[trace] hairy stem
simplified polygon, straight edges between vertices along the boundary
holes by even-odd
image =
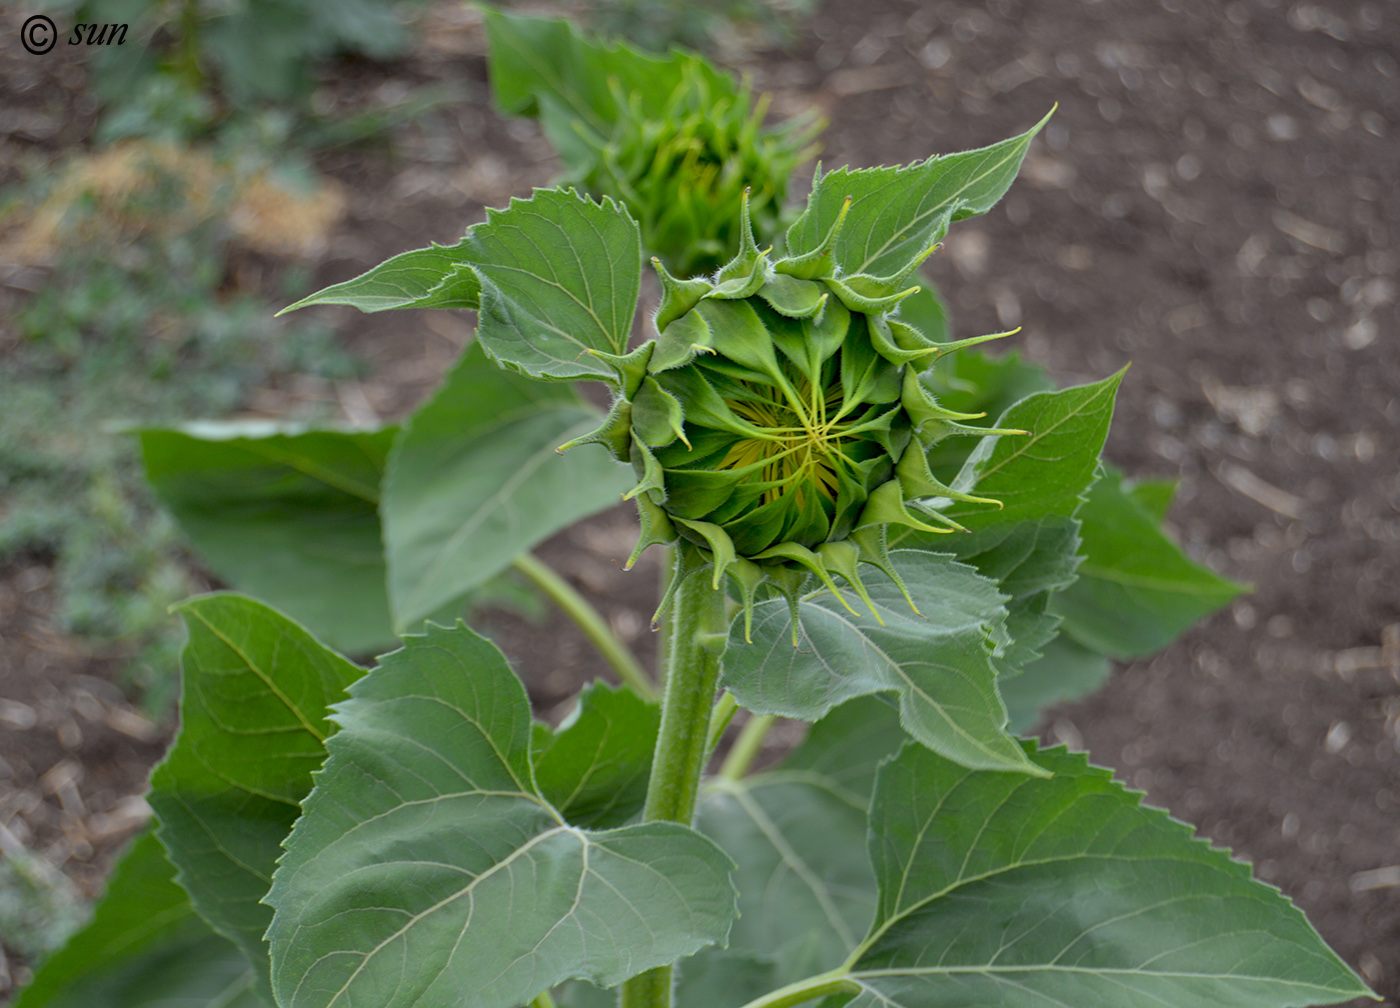
[[[643,814],[644,821],[664,820],[688,825],[692,824],[700,782],[709,751],[708,744],[726,622],[725,593],[712,588],[709,579],[696,572],[681,581],[673,601],[665,669],[665,688],[659,732]],[[670,1008],[672,1001],[672,966],[662,966],[626,981],[621,987],[620,1008]]]
[[[645,699],[652,700],[657,698],[656,687],[634,654],[612,631],[599,612],[581,595],[551,568],[529,553],[523,553],[514,560],[514,567],[524,575],[576,623],[622,680]]]

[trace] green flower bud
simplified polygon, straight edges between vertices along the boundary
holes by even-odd
[[[938,356],[991,337],[937,344],[897,317],[899,302],[917,289],[908,279],[932,250],[923,251],[893,276],[837,275],[830,253],[847,218],[844,207],[820,248],[803,256],[774,259],[754,243],[746,199],[741,212],[741,251],[711,279],[678,280],[654,259],[664,295],[656,315],[657,339],[616,362],[621,393],[602,428],[579,441],[600,442],[634,467],[640,482],[629,494],[638,504],[644,527],[635,556],[650,543],[684,540],[694,548],[685,552],[712,567],[715,587],[730,573],[749,613],[762,583],[794,601],[809,574],[835,590],[837,575],[869,604],[857,565],[872,563],[902,586],[886,556],[885,527],[897,523],[928,532],[955,532],[963,527],[917,499],[940,498],[996,504],[944,485],[930,473],[928,448],[946,436],[1025,433],[965,425],[972,416],[943,409],[918,377]]]

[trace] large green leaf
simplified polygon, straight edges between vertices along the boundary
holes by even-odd
[[[45,961],[15,1003],[15,1008],[158,1008],[177,1004],[191,1008],[263,1008],[264,1004],[253,991],[253,968],[234,946],[214,933],[195,913],[184,890],[174,880],[175,871],[152,832],[144,832],[119,860],[90,922]]]
[[[255,969],[255,988],[271,1001],[267,947],[262,938],[273,915],[261,900],[268,890],[283,841],[300,813],[300,807],[325,756],[324,742],[335,728],[327,719],[330,707],[364,671],[319,643],[306,630],[256,600],[233,594],[213,594],[192,599],[179,605],[190,633],[182,658],[181,731],[163,762],[153,771],[148,799],[160,822],[157,834],[179,872],[178,878],[202,918],[241,949]]]
[[[147,476],[163,503],[177,519],[211,569],[225,581],[266,600],[341,649],[358,654],[392,642],[378,510],[380,480],[396,427],[367,431],[308,430],[300,427],[244,422],[200,422],[173,429],[149,429],[139,432]]]
[[[575,711],[536,751],[535,770],[538,791],[573,825],[593,829],[623,826],[641,811],[644,804],[660,720],[660,706],[644,700],[628,689],[594,681],[583,688]]]
[[[997,422],[997,427],[1026,430],[1030,433],[982,438],[953,484],[958,490],[973,486],[977,495],[1001,501],[1003,508],[958,501],[940,510],[970,528],[1075,514],[1096,475],[1098,459],[1112,417],[1114,397],[1124,371],[1095,383],[1031,395],[1007,410]]]
[[[1001,678],[998,682],[999,690],[1008,710],[1010,729],[1017,734],[1027,733],[1034,728],[1043,710],[1051,705],[1080,699],[1094,692],[1106,682],[1112,670],[1110,661],[1105,656],[1078,643],[1062,632],[1043,646],[1041,657],[1031,662],[1018,674]]]
[[[574,828],[538,793],[531,764],[531,716],[526,693],[495,646],[465,628],[430,627],[357,683],[334,717],[342,727],[328,742],[329,759],[290,836],[267,901],[277,909],[270,930],[274,989],[282,1007],[404,1008],[413,1005],[509,1008],[568,978],[584,977],[605,987],[726,938],[735,910],[729,860],[712,841],[681,825],[659,821],[599,832]]]
[[[942,238],[949,223],[986,212],[1002,197],[1013,181],[1032,139],[1049,117],[1019,136],[978,150],[938,156],[908,166],[853,169],[842,167],[818,177],[805,212],[788,231],[786,242],[790,255],[802,255],[817,250],[836,221],[848,196],[853,200],[834,250],[835,263],[846,273],[894,274]]]
[[[1149,807],[1079,755],[1057,749],[1034,754],[1054,776],[1046,779],[968,770],[913,744],[880,771],[872,807],[870,852],[881,894],[870,934],[851,957],[848,975],[861,990],[849,1004],[861,1008],[968,1008],[972,1006],[1110,1008],[1277,1008],[1333,1002],[1369,993],[1278,890],[1251,879],[1249,867],[1191,837],[1190,828]]]
[[[478,339],[492,358],[534,377],[554,379],[611,378],[616,371],[594,354],[625,355],[640,288],[641,250],[639,229],[624,209],[605,197],[600,204],[569,190],[537,190],[529,200],[512,199],[507,210],[488,210],[487,221],[472,228],[470,241],[481,285]]]
[[[729,951],[706,949],[683,965],[678,1000],[682,1008],[704,1008],[716,1004],[742,1004],[774,988],[839,965],[869,926],[877,893],[865,845],[869,801],[879,763],[898,751],[904,740],[896,706],[875,695],[846,702],[811,727],[806,739],[776,768],[735,781],[711,779],[702,792],[696,827],[717,841],[736,862],[740,917],[731,933]],[[731,987],[729,999],[717,1002],[712,982],[721,975]]]
[[[918,611],[914,612],[897,585],[883,575],[866,574],[874,615],[849,591],[840,599],[825,589],[807,595],[799,602],[800,621],[798,644],[793,647],[792,616],[786,600],[768,600],[754,607],[751,644],[745,642],[743,619],[735,619],[723,659],[722,682],[750,710],[815,721],[848,699],[880,691],[897,693],[906,730],[926,745],[968,766],[1042,773],[1005,731],[1006,713],[997,691],[993,652],[1007,646],[1004,601],[991,581],[945,555],[903,549],[890,555]]]
[[[444,308],[477,309],[479,301],[479,281],[470,266],[475,262],[469,240],[465,238],[455,246],[433,245],[397,255],[354,278],[325,288],[283,309],[280,314],[312,305],[327,304],[351,305],[367,313],[404,308]]]
[[[1248,586],[1229,581],[1190,560],[1162,533],[1156,515],[1123,489],[1121,473],[1110,469],[1091,489],[1078,517],[1083,521],[1084,558],[1078,582],[1051,601],[1052,610],[1064,617],[1065,632],[1087,646],[1110,656],[1126,659],[1145,656],[1163,648],[1192,623],[1248,590]],[[1163,492],[1157,488],[1150,500],[1160,507]]]
[[[494,366],[474,343],[468,347],[436,393],[407,420],[390,458],[382,505],[390,597],[397,626],[404,630],[435,614],[505,568],[516,557],[563,527],[616,502],[635,479],[597,447],[582,446],[560,456],[556,447],[598,426],[598,414],[566,386],[535,382]]]

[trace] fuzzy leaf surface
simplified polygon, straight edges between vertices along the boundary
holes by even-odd
[[[1032,394],[1007,410],[997,422],[997,427],[1026,430],[1026,435],[1005,435],[982,438],[953,484],[956,489],[975,487],[975,494],[1000,500],[1005,507],[958,502],[939,510],[971,529],[1054,516],[1074,516],[1085,492],[1096,478],[1098,460],[1113,413],[1114,398],[1123,370],[1098,382],[1057,391]]]
[[[214,572],[230,584],[268,601],[336,646],[350,652],[369,651],[393,641],[385,582],[386,574],[378,511],[381,478],[397,427],[368,431],[309,430],[299,427],[247,422],[201,422],[170,429],[149,429],[139,432],[148,480]]]
[[[644,804],[660,720],[660,706],[644,700],[628,689],[594,681],[583,688],[573,713],[535,754],[535,774],[540,793],[573,825],[593,829],[623,826],[640,813]]]
[[[482,283],[478,339],[491,357],[533,377],[551,379],[611,378],[616,372],[593,355],[593,351],[622,356],[626,351],[640,288],[641,250],[639,230],[626,211],[605,197],[600,204],[569,190],[537,190],[528,200],[512,199],[508,209],[488,211],[487,221],[472,228],[469,239]]]
[[[354,278],[325,288],[285,308],[279,314],[314,305],[329,304],[353,306],[366,313],[405,308],[444,308],[477,309],[479,300],[479,282],[470,267],[475,261],[467,238],[453,246],[433,245],[399,254]]]
[[[300,807],[325,756],[324,742],[334,729],[328,709],[364,671],[319,643],[304,629],[257,600],[233,594],[213,594],[181,603],[190,637],[182,656],[181,731],[163,762],[153,771],[148,799],[160,822],[157,834],[196,910],[217,931],[234,942],[255,968],[255,989],[271,1002],[267,947],[263,939],[272,911],[260,901],[268,890],[283,840],[300,814]]]
[[[1028,1008],[1067,1005],[1083,1008],[1273,1008],[1329,1003],[1369,993],[1277,889],[1252,880],[1249,867],[1191,837],[1191,830],[1112,781],[1110,771],[1089,766],[1084,756],[1059,749],[1035,752],[1036,761],[1054,772],[1049,779],[968,770],[912,744],[880,771],[871,811],[871,856],[880,890],[875,922],[848,973],[863,989],[849,1004],[861,1008],[967,1008],[976,1004]]]
[[[42,963],[30,984],[20,992],[14,1008],[144,1008],[176,1003],[194,1008],[264,1008],[264,1002],[252,991],[253,967],[231,943],[215,934],[195,913],[184,890],[174,880],[175,870],[151,830],[145,832],[132,844],[118,862],[89,923]]]
[[[854,614],[826,589],[801,598],[798,647],[792,645],[791,615],[786,600],[767,600],[754,607],[751,645],[745,642],[742,618],[732,624],[722,667],[722,682],[748,710],[815,721],[846,700],[872,693],[893,692],[899,697],[904,728],[924,744],[968,766],[1034,773],[1040,772],[1005,730],[1006,713],[996,689],[997,671],[992,652],[1006,647],[1006,609],[994,583],[945,555],[903,549],[890,555],[922,616],[913,612],[897,586],[884,575],[861,570],[880,619],[876,619],[852,592],[843,592]]]
[[[1157,515],[1123,488],[1121,473],[1109,469],[1091,489],[1078,517],[1082,520],[1085,557],[1078,582],[1053,600],[1052,609],[1064,618],[1066,632],[1085,645],[1113,657],[1126,659],[1147,656],[1166,646],[1196,620],[1230,602],[1249,587],[1225,579],[1192,561],[1162,532]],[[1158,490],[1148,501],[1161,506],[1162,491]]]
[[[837,264],[845,273],[894,274],[942,238],[950,222],[987,212],[1012,184],[1032,138],[1044,124],[1045,119],[1020,136],[977,150],[938,156],[905,167],[839,168],[819,177],[805,212],[786,233],[789,255],[801,255],[818,249],[838,217],[847,195],[854,198],[833,252]]]
[[[475,343],[468,347],[435,394],[407,420],[390,456],[382,507],[390,598],[397,627],[404,630],[435,614],[504,569],[517,556],[565,526],[619,501],[621,495],[635,480],[600,449],[586,445],[558,455],[557,446],[596,427],[601,417],[568,387],[536,382],[494,366]]]
[[[530,1001],[541,991],[576,976],[607,986],[725,938],[735,911],[729,859],[710,840],[676,823],[650,823],[597,832],[571,827],[537,791],[531,764],[531,715],[526,693],[495,646],[463,627],[430,626],[357,683],[334,717],[342,728],[328,742],[329,761],[288,840],[267,901],[277,909],[270,930],[274,989],[283,1008],[405,1008],[409,1006],[504,1008]]]

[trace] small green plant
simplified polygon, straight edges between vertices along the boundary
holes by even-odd
[[[902,279],[954,220],[987,210],[1011,184],[1034,130],[999,145],[906,166],[824,174],[775,260],[747,241],[712,281],[668,278],[652,338],[630,344],[642,273],[640,229],[616,204],[549,189],[490,214],[457,245],[410,252],[302,303],[477,308],[478,337],[436,395],[401,426],[377,431],[148,431],[144,443],[152,478],[181,516],[219,525],[247,554],[281,535],[278,576],[344,588],[354,564],[386,579],[387,622],[407,636],[368,673],[262,602],[228,592],[187,600],[181,734],[150,782],[159,828],[127,854],[93,922],[42,968],[18,1008],[84,1004],[99,989],[117,1006],[153,989],[202,1005],[359,1006],[662,1006],[929,1005],[1301,1006],[1368,994],[1283,895],[1074,753],[1012,737],[1003,695],[1072,666],[1086,644],[1055,650],[1059,634],[1094,634],[1141,612],[1147,626],[1174,626],[1183,614],[1149,595],[1072,597],[1080,551],[1096,557],[1094,578],[1124,583],[1154,540],[1126,543],[1163,505],[1162,486],[1127,488],[1098,462],[1120,374],[1081,387],[1030,392],[1016,364],[968,357],[986,398],[1012,397],[994,427],[976,427],[937,401],[925,364],[973,352],[930,344],[899,312]],[[660,691],[613,640],[622,687],[591,683],[560,727],[533,721],[524,688],[499,650],[467,628],[424,621],[552,530],[622,490],[639,502],[645,544],[667,542],[673,563]],[[1205,611],[1238,588],[1165,561],[1141,585]],[[753,755],[776,715],[813,722],[805,740],[775,768],[751,773]],[[616,397],[608,418],[586,408],[564,382],[604,380]],[[976,442],[947,480],[929,462],[945,436]],[[704,771],[737,707],[751,712],[715,775]],[[589,607],[562,591],[560,604],[585,623]]]
[[[620,43],[604,44],[582,37],[568,21],[530,18],[487,11],[492,86],[496,105],[503,114],[536,116],[566,166],[558,184],[622,203],[641,227],[643,246],[680,274],[707,273],[732,257],[740,246],[740,202],[747,191],[749,219],[763,242],[777,237],[790,219],[785,219],[787,186],[794,170],[816,153],[812,141],[825,125],[814,116],[799,117],[773,129],[763,125],[767,101],[753,102],[750,92],[697,55],[675,51],[659,59]]]

